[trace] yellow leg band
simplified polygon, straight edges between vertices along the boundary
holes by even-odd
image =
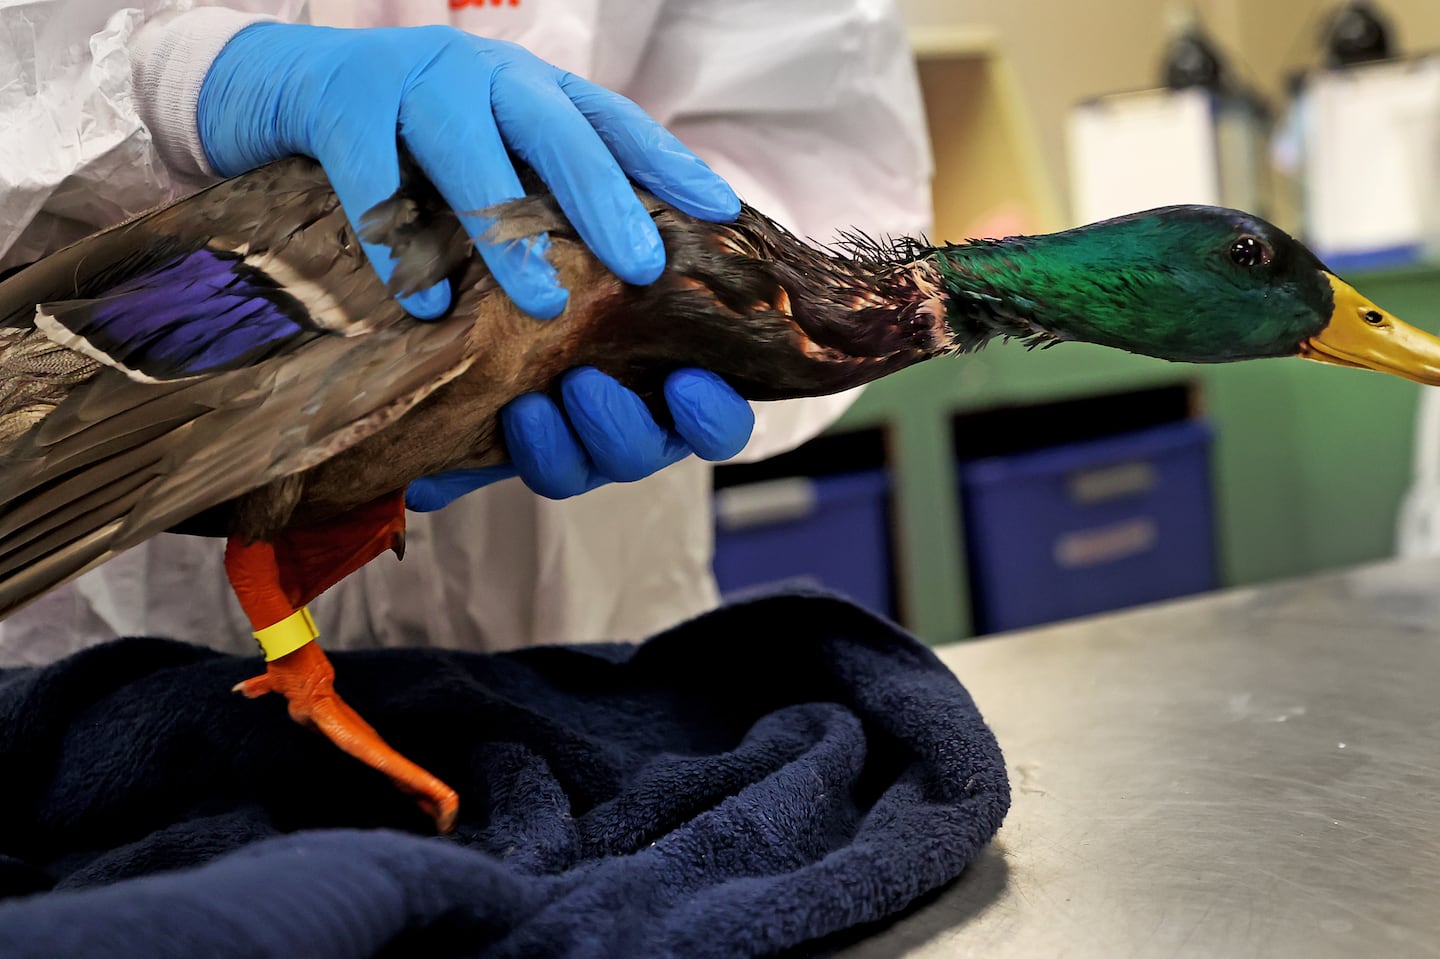
[[[267,662],[275,660],[291,653],[316,639],[319,634],[315,623],[307,607],[303,607],[273,625],[253,633],[264,653]]]

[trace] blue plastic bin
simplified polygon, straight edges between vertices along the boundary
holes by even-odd
[[[722,593],[728,595],[754,588],[800,583],[817,584],[843,594],[875,612],[895,618],[891,536],[888,509],[891,483],[888,470],[880,469],[817,477],[790,477],[717,490],[715,498],[716,534],[714,569]]]
[[[1207,591],[1217,586],[1210,452],[1213,432],[1203,420],[1189,420],[1111,437],[963,463],[959,467],[964,522],[977,632],[987,633],[1019,628]]]

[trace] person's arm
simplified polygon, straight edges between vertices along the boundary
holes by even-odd
[[[0,5],[0,128],[7,132],[0,140],[0,270],[30,262],[63,245],[201,186],[209,179],[198,169],[173,163],[178,154],[172,134],[153,125],[167,113],[166,92],[173,103],[178,75],[193,67],[184,88],[197,92],[203,65],[236,30],[267,15],[285,15],[298,0],[273,0],[231,5],[240,9],[199,9],[184,13],[178,0],[148,0],[143,4],[99,3],[88,0],[35,0],[22,4]]]
[[[862,0],[801,0],[780,6],[766,0],[712,0],[665,5],[627,91],[729,182],[741,198],[801,236],[829,244],[843,230],[857,229],[876,236],[929,234],[932,222],[930,144],[918,79],[902,18],[894,4]],[[734,461],[755,461],[795,447],[830,427],[861,392],[852,390],[838,396],[755,404],[756,424],[748,445]]]

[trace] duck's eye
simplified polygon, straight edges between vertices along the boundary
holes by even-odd
[[[1378,326],[1383,325],[1384,321],[1383,315],[1379,312],[1375,310],[1364,311],[1363,318],[1367,324]]]
[[[1263,265],[1270,261],[1270,252],[1267,246],[1260,240],[1253,236],[1246,235],[1239,238],[1233,242],[1229,249],[1229,256],[1236,265],[1248,268]]]

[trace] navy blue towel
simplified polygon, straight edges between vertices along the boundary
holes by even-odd
[[[0,671],[0,957],[255,957],[484,956],[749,957],[801,947],[894,915],[959,875],[993,837],[1009,807],[1009,786],[998,745],[963,687],[927,648],[892,625],[835,598],[786,594],[730,606],[640,644],[540,648],[495,655],[407,649],[335,653],[338,688],[396,747],[453,785],[461,795],[460,825],[445,838],[387,781],[290,720],[280,697],[244,700],[229,687],[256,672],[258,658],[235,657],[164,639],[128,639],[87,650],[51,666]]]

